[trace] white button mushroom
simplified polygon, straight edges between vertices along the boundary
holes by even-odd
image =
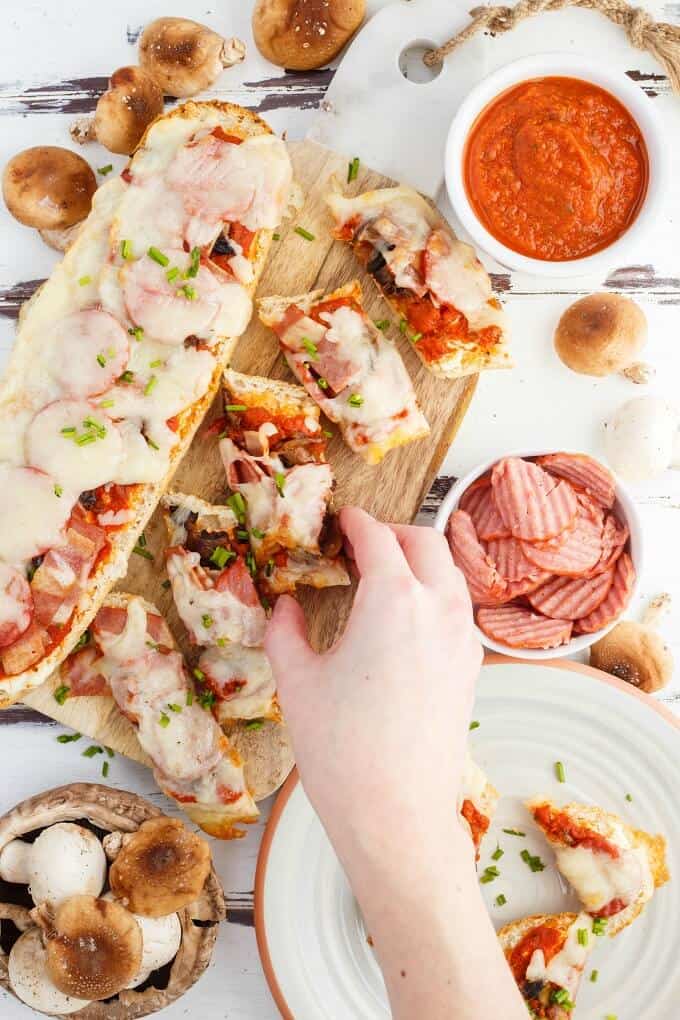
[[[223,70],[243,60],[245,56],[245,44],[237,38],[226,39],[207,27],[189,19],[174,17],[162,17],[150,23],[141,35],[139,43],[139,56],[142,67],[154,78],[166,95],[183,98],[193,96],[211,86]]]
[[[74,1013],[88,1005],[91,1000],[85,1000],[66,995],[57,989],[48,975],[46,953],[39,928],[31,928],[18,939],[10,951],[8,963],[8,976],[11,989],[18,998],[31,1008],[39,1012],[51,1015],[65,1015]]]
[[[132,915],[138,923],[142,933],[142,959],[139,971],[127,987],[136,988],[147,980],[151,973],[167,964],[176,956],[180,946],[182,937],[181,923],[177,912],[161,917],[151,918],[136,914]],[[103,898],[107,900],[114,900],[113,894],[109,891]]]
[[[680,466],[678,443],[678,430],[680,423],[678,412],[666,401],[660,397],[646,396],[633,399],[621,406],[605,424],[605,449],[607,458],[615,472],[625,479],[631,481],[641,481],[657,477],[669,468]]]
[[[104,886],[107,869],[106,857],[101,843],[91,831],[72,823],[58,823],[44,830],[32,845],[16,839],[5,846],[0,855],[0,877],[10,882],[29,883],[31,895],[35,904],[49,901],[56,905],[68,898],[79,893],[97,896]]]

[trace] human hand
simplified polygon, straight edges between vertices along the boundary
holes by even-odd
[[[481,662],[481,648],[474,634],[472,611],[466,584],[452,561],[445,537],[429,528],[382,525],[357,508],[346,508],[340,512],[340,523],[352,551],[360,579],[348,625],[339,641],[323,655],[315,654],[307,640],[304,616],[299,604],[287,596],[279,599],[264,642],[272,665],[303,785],[346,865],[360,852],[384,863],[395,851],[395,836],[407,854],[409,841],[429,841],[425,829],[446,825],[446,837],[467,839],[455,818],[475,683]],[[413,857],[422,855],[421,845],[413,848]]]

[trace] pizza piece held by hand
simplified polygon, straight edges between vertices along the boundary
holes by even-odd
[[[606,930],[609,935],[616,935],[639,915],[658,887],[670,878],[666,864],[666,845],[664,837],[633,829],[618,817],[594,805],[571,803],[561,807],[548,800],[535,799],[527,803],[527,807],[546,836],[556,855],[558,869],[573,887],[587,912],[600,919],[606,919]]]
[[[411,342],[424,364],[435,374],[455,378],[477,373],[485,369],[512,367],[507,342],[507,323],[501,304],[493,294],[490,279],[472,247],[456,239],[447,223],[435,208],[413,189],[401,186],[365,192],[352,198],[334,190],[327,199],[335,221],[334,237],[348,243],[358,259],[375,281],[398,318],[401,330]]]
[[[557,915],[536,915],[512,922],[498,931],[498,937],[518,987],[532,1016],[538,1020],[572,1020],[575,1000],[587,960],[596,940],[593,930],[593,918],[587,914],[564,913]]]
[[[499,793],[491,784],[482,770],[467,751],[459,798],[458,811],[463,823],[470,833],[475,849],[476,859],[479,859],[481,843],[489,828],[499,800]]]
[[[277,334],[282,351],[291,370],[330,420],[338,424],[347,445],[371,464],[376,464],[392,449],[429,434],[429,426],[418,405],[411,381],[398,351],[363,309],[361,286],[356,280],[324,297],[322,290],[294,297],[268,297],[259,302],[259,318]]]
[[[232,496],[228,501],[249,544],[253,560],[253,573],[262,589],[273,594],[294,590],[298,583],[318,588],[350,584],[342,551],[342,538],[332,504],[332,494],[335,482],[331,468],[325,458],[326,440],[319,421],[319,409],[301,387],[281,382],[227,371],[225,375],[225,413],[220,450]]]

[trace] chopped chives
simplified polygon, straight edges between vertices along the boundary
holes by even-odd
[[[171,712],[176,713],[182,713],[182,706],[176,703],[168,703],[167,707]]]
[[[61,744],[66,744],[76,742],[82,738],[82,734],[78,732],[71,734],[62,734],[56,737],[57,741]]]
[[[205,680],[205,673],[197,667],[193,669],[193,675],[199,683],[203,683]]]
[[[564,765],[560,760],[555,763],[555,773],[557,778],[560,783],[566,783],[566,775]]]
[[[115,757],[115,753],[113,749],[109,746],[105,746],[105,749],[106,753],[109,758],[113,758]]]
[[[210,562],[222,570],[231,559],[235,558],[236,554],[232,551],[222,546],[217,546],[210,555]]]
[[[143,548],[145,548],[147,544],[147,542],[146,537],[144,532],[142,532],[139,537],[138,542],[139,546]]]
[[[102,353],[101,352],[97,354],[96,359],[98,363],[101,367],[105,367],[106,363],[106,356]]]
[[[150,246],[147,251],[147,255],[158,264],[163,267],[166,267],[169,263],[169,258],[155,246]]]
[[[272,234],[272,239],[276,241],[280,240],[280,239],[281,234],[276,232]]]
[[[98,436],[95,432],[90,432],[84,433],[79,436],[75,437],[75,441],[76,445],[81,446],[89,445],[97,440]]]
[[[186,696],[186,705],[190,707],[193,703],[194,697],[194,693],[192,690],[188,690]]]
[[[242,494],[238,492],[235,492],[228,498],[226,502],[234,512],[239,522],[242,523],[245,521],[246,507],[246,503]]]
[[[97,171],[100,175],[105,176],[113,170],[113,164],[108,164],[97,169]]]
[[[199,271],[201,251],[199,247],[194,247],[191,251],[191,263],[186,272],[185,276],[189,278],[193,278],[197,276]]]
[[[146,436],[145,437],[148,446],[157,451],[161,448],[150,438],[151,437]]]
[[[308,241],[315,241],[315,235],[308,231],[304,228],[300,226],[295,226],[295,232],[301,237]]]
[[[227,639],[223,637],[218,637],[216,640],[216,645],[219,647],[225,647],[228,643]]]
[[[316,344],[312,342],[309,338],[303,337],[301,341],[303,346],[309,355],[312,360],[318,360],[318,349]]]
[[[399,329],[402,334],[406,332],[408,325],[406,318],[402,317],[400,320],[399,325]]]
[[[144,388],[144,396],[149,396],[152,392],[157,384],[158,381],[156,375],[151,375]]]
[[[480,879],[480,883],[487,884],[493,881],[500,876],[500,872],[498,868],[494,866],[488,866],[484,871]]]
[[[138,544],[133,547],[133,553],[134,553],[148,560],[153,562],[154,558],[152,554],[149,550],[144,548]]]
[[[245,557],[245,562],[248,569],[252,577],[255,577],[257,573],[257,565],[254,558],[253,554],[250,550]]]
[[[508,828],[504,828],[502,831],[506,834],[513,836],[524,838],[527,834],[524,832],[519,830]]]
[[[144,335],[144,331],[142,327],[135,326],[129,328],[128,331],[129,334],[134,337],[137,342],[141,341]]]
[[[195,288],[187,284],[180,288],[181,292],[187,300],[192,300],[192,301],[197,299],[197,292]]]
[[[110,765],[108,761],[104,761],[102,764],[102,775],[105,779],[109,776]]]
[[[126,370],[118,377],[118,381],[122,383],[127,384],[132,383],[134,378],[134,374],[131,370]]]
[[[120,251],[121,257],[125,260],[131,260],[133,257],[132,241],[126,239],[121,241]]]
[[[96,419],[89,417],[83,420],[83,427],[94,431],[98,437],[103,438],[106,434],[106,429],[104,425]]]
[[[163,365],[163,359],[158,358],[148,364],[150,368],[155,368],[159,367]]]
[[[364,402],[363,396],[357,393],[352,393],[348,399],[348,404],[353,407],[357,408],[362,406]]]
[[[359,157],[354,157],[348,165],[348,169],[347,182],[349,183],[353,181],[357,178],[359,169],[360,163]]]
[[[159,719],[159,725],[163,728],[167,728],[170,723],[170,718],[165,712],[161,712]]]
[[[56,497],[60,498],[63,494],[63,490],[62,486],[57,483],[55,483],[54,488],[54,493]]]
[[[570,1011],[574,1008],[574,1004],[570,999],[568,989],[560,988],[552,991],[551,998],[551,1003],[564,1007],[565,1010]]]
[[[469,731],[472,731],[480,727],[480,722],[476,720],[473,720],[469,725]]]
[[[73,651],[76,651],[87,645],[90,639],[90,634],[88,629],[83,631],[74,647]]]
[[[507,904],[507,897],[503,894],[499,894],[496,898],[495,902],[497,906],[501,907]]]
[[[534,873],[543,871],[545,869],[545,865],[539,856],[531,855],[527,848],[521,851],[520,855],[530,869]]]
[[[389,320],[385,319],[377,320],[374,323],[374,324],[378,330],[383,331],[383,332],[388,329],[390,324]]]
[[[200,694],[198,700],[200,705],[206,710],[210,710],[212,707],[216,699],[215,693],[211,691],[207,691]]]
[[[262,728],[264,724],[264,719],[253,719],[245,722],[245,728],[251,730],[258,730]]]
[[[499,860],[503,857],[504,853],[503,849],[498,844],[497,847],[493,854],[491,855],[491,859],[495,861]]]
[[[590,976],[590,980],[592,983],[596,983],[598,979],[599,973],[600,972],[596,969],[595,969],[591,972]]]
[[[588,930],[585,928],[579,928],[577,931],[577,940],[579,945],[584,946],[588,946]]]
[[[265,576],[270,578],[274,570],[274,561],[271,559],[269,559],[265,567]]]
[[[317,380],[317,385],[323,390],[328,389],[329,385],[327,380],[323,377],[319,377]]]
[[[633,798],[631,794],[629,793],[628,792],[625,796],[626,801],[631,802],[633,801]]]
[[[324,436],[327,438],[332,438],[333,434],[332,431],[331,431],[327,429],[323,429],[322,431]]]
[[[237,529],[236,533],[237,537],[240,541],[247,541],[249,537],[248,531],[244,529]]]
[[[265,533],[258,528],[253,527],[250,532],[252,536],[258,540],[264,539]]]
[[[281,472],[276,472],[274,477],[276,488],[280,496],[284,497],[285,481],[285,475]]]
[[[68,436],[75,434],[77,430],[75,426],[68,426],[61,429],[61,434]]]
[[[92,277],[88,275],[85,275],[79,278],[78,282],[80,286],[86,286],[92,282]]]
[[[240,404],[226,404],[224,409],[228,412],[244,412],[248,409],[246,405]]]
[[[102,408],[102,409],[106,409],[114,406],[114,399],[107,399],[100,402],[98,406]]]
[[[603,936],[606,932],[608,921],[607,917],[594,917],[592,925],[592,931],[595,936]]]
[[[170,283],[179,276],[179,267],[174,266],[165,272],[166,278]]]
[[[90,745],[86,750],[82,752],[82,756],[89,758],[92,758],[99,754],[103,754],[104,752],[103,747],[96,745]]]
[[[209,614],[202,614],[201,621],[204,628],[209,629],[213,624],[213,617]]]
[[[414,332],[407,335],[410,342],[414,344],[418,342],[423,336],[422,332]]]

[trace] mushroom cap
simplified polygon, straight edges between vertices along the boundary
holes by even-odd
[[[673,669],[673,656],[660,634],[648,626],[632,621],[623,621],[615,626],[610,632],[590,647],[590,665],[609,673],[647,693],[652,693],[666,686],[672,677]]]
[[[12,883],[28,884],[30,880],[29,866],[32,849],[32,845],[16,838],[4,846],[0,853],[0,879]]]
[[[207,88],[213,83],[225,67],[234,62],[234,40],[227,41],[211,29],[192,20],[178,17],[163,17],[151,22],[144,30],[139,41],[139,57],[141,66],[155,79],[166,95],[182,98],[190,97]],[[246,48],[241,44],[243,56]]]
[[[109,879],[112,892],[133,913],[149,917],[159,917],[173,913],[194,902],[201,894],[211,868],[211,853],[206,841],[188,830],[179,819],[160,817],[144,822],[135,834],[126,841],[110,868]]]
[[[649,395],[632,399],[623,404],[605,424],[605,452],[611,466],[621,477],[630,481],[641,481],[659,476],[668,468],[673,460],[675,443],[678,430],[678,414],[666,401],[659,397]]]
[[[554,337],[555,350],[563,363],[577,373],[595,376],[605,376],[621,371],[634,361],[647,340],[647,320],[639,306],[630,298],[618,294],[596,293],[578,300],[568,307],[559,320]]]
[[[365,13],[365,0],[258,0],[252,16],[252,24],[255,42],[262,55],[276,65],[294,70],[308,70],[322,67],[335,57],[362,23]]]
[[[64,822],[49,827],[43,830],[33,844],[29,856],[29,880],[31,897],[36,905],[48,901],[55,905],[77,894],[99,895],[106,881],[107,861],[102,844],[92,831],[76,824]]]
[[[90,1000],[79,999],[65,994],[54,985],[47,970],[47,956],[39,928],[32,927],[17,939],[10,952],[8,962],[8,975],[11,988],[15,995],[30,1008],[42,1013],[61,1015],[74,1013],[88,1005]]]
[[[44,933],[46,944],[48,973],[56,987],[65,994],[94,1001],[111,997],[129,985],[139,971],[142,959],[142,932],[133,915],[118,902],[79,895],[70,898],[54,909],[46,903],[36,910],[37,920]]]
[[[27,226],[51,230],[69,227],[85,218],[90,211],[93,195],[97,187],[95,176],[89,164],[80,156],[64,148],[53,146],[38,146],[21,151],[9,160],[3,173],[3,196],[8,209],[12,216]]]
[[[135,66],[126,66],[115,71],[110,80],[109,87],[98,101],[94,117],[94,132],[96,139],[110,151],[119,154],[129,154],[133,152],[150,123],[163,112],[163,92],[153,76],[142,68]]]

